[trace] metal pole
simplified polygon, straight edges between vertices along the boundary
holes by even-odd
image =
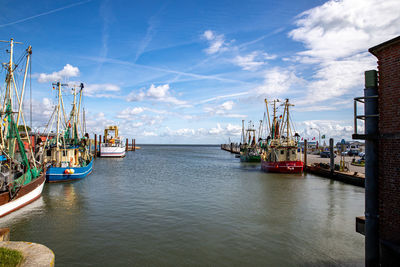
[[[335,167],[334,160],[334,142],[333,138],[331,138],[329,139],[330,155],[330,166],[331,176],[333,175],[334,171],[334,165]]]
[[[308,143],[306,139],[304,141],[304,169],[306,168],[307,164],[307,144],[308,146],[307,142]]]
[[[134,138],[133,142],[134,140],[133,145],[133,151],[137,150],[136,149],[135,140]]]
[[[128,144],[129,146],[128,138],[126,138],[126,151],[128,151]]]
[[[103,136],[99,135],[99,154],[98,154],[100,158],[101,154],[101,147],[102,137]]]
[[[379,199],[378,190],[379,186],[378,177],[378,142],[377,138],[378,134],[378,124],[379,120],[376,116],[378,113],[378,98],[371,98],[371,96],[378,96],[377,77],[377,73],[375,70],[365,71],[365,87],[364,91],[365,101],[364,107],[365,113],[365,153],[366,157],[365,164],[365,235],[365,266],[379,266],[379,213]]]

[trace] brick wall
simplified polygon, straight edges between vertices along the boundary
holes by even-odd
[[[379,211],[380,217],[379,221],[380,225],[380,238],[391,242],[400,243],[400,41],[395,41],[384,46],[374,52],[378,59],[379,87],[378,86],[379,102],[379,131],[382,138],[379,140],[379,197],[380,209]]]

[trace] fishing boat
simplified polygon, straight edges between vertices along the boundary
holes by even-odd
[[[263,144],[263,151],[261,155],[261,169],[267,172],[288,173],[303,173],[304,164],[303,161],[299,160],[298,143],[299,135],[292,130],[289,109],[291,105],[288,99],[286,99],[283,105],[284,109],[283,115],[277,118],[276,113],[277,109],[276,104],[280,100],[273,100],[273,110],[272,123],[270,123],[267,99],[265,99],[268,117],[268,121],[269,135]]]
[[[24,75],[21,89],[18,93],[16,79],[13,73],[17,71],[20,62],[14,64],[13,60],[14,48],[14,44],[20,44],[12,39],[9,41],[0,41],[10,43],[10,57],[9,62],[1,65],[6,69],[5,90],[5,94],[0,114],[2,123],[0,126],[0,188],[0,217],[4,216],[34,201],[40,197],[45,183],[45,172],[41,164],[36,161],[32,150],[32,146],[29,146],[28,154],[21,138],[19,128],[23,130],[28,136],[25,120],[22,110],[27,73],[32,50],[30,45],[26,51],[26,62]],[[16,106],[12,99],[19,100]],[[19,123],[22,118],[22,124]]]
[[[244,126],[244,120],[242,120],[242,143],[240,146],[240,161],[243,162],[260,162],[261,158],[260,157],[260,152],[259,147],[256,141],[256,131],[254,128],[254,126],[251,121],[250,121],[247,129],[245,131]]]
[[[89,137],[87,133],[83,136],[84,128],[84,123],[81,123],[80,116],[80,110],[84,85],[80,83],[79,90],[75,87],[72,88],[73,100],[72,109],[67,119],[65,112],[61,87],[69,85],[58,82],[53,84],[53,89],[58,89],[58,103],[50,119],[51,125],[57,119],[57,127],[56,136],[51,139],[47,137],[45,144],[46,156],[45,161],[48,165],[46,176],[47,182],[66,182],[84,178],[92,172],[93,164],[93,157],[90,155],[88,147]],[[76,102],[77,94],[79,94],[79,101],[78,108]],[[79,136],[81,131],[82,137]]]
[[[100,157],[125,157],[126,153],[126,144],[123,143],[122,139],[123,138],[118,135],[118,127],[116,126],[108,126],[104,131],[104,138],[105,138],[104,142],[100,146]]]

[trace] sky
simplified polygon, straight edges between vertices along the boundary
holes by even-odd
[[[63,1],[59,0],[37,1],[0,0],[0,39],[22,42],[15,47],[17,58],[30,44],[33,49],[29,84],[32,91],[33,129],[44,129],[57,102],[56,91],[52,89],[52,83],[56,81],[73,84],[85,83],[83,105],[89,135],[102,134],[107,125],[118,125],[120,134],[141,144],[216,144],[240,141],[243,119],[247,127],[249,120],[258,128],[266,110],[264,99],[289,99],[292,104],[291,115],[295,129],[302,137],[312,139],[320,134],[337,141],[350,139],[353,132],[353,98],[363,95],[364,71],[377,68],[377,59],[368,52],[369,48],[400,35],[400,0],[353,0],[331,1],[310,0],[300,1],[259,1],[255,0],[237,1],[153,1],[105,0]],[[0,59],[5,63],[7,43],[0,43]],[[67,110],[72,99],[69,88],[63,90]],[[25,97],[25,117],[29,118],[29,93]]]

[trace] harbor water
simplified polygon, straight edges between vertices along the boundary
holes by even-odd
[[[22,240],[44,244],[53,250],[56,256],[56,266],[325,266],[364,266],[364,237],[355,232],[355,217],[364,214],[364,189],[308,174],[302,175],[270,174],[261,172],[259,164],[241,163],[233,154],[223,151],[217,146],[142,146],[141,150],[130,152],[122,159],[96,159],[92,174],[81,181],[61,184],[46,184],[41,198],[30,205],[1,219],[0,227],[11,227],[11,239],[15,241]]]

